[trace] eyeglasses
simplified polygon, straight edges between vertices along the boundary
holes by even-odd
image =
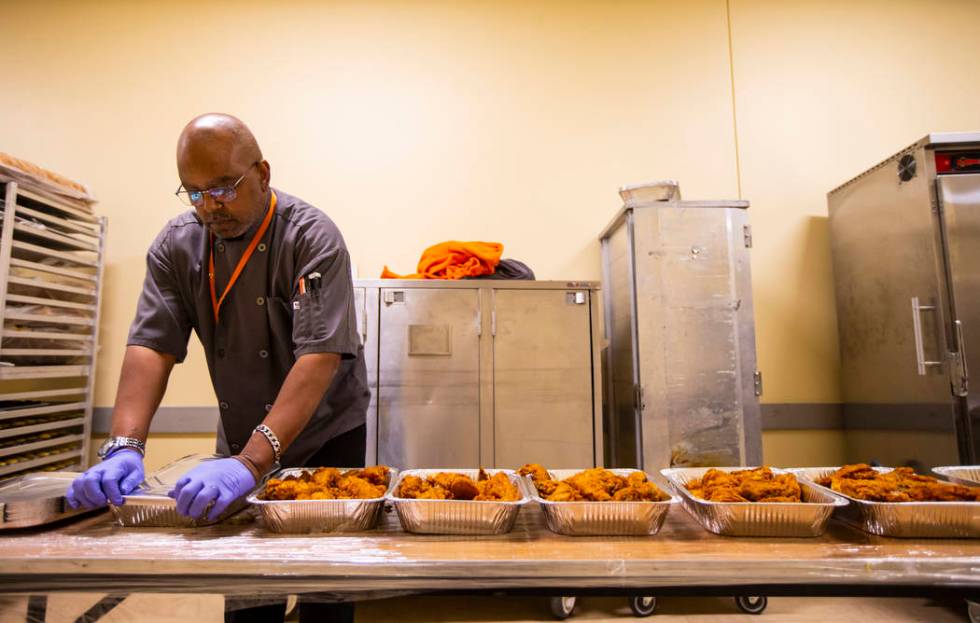
[[[240,177],[231,186],[221,186],[203,190],[185,190],[181,184],[175,192],[175,194],[185,205],[192,206],[200,206],[204,204],[205,200],[205,195],[210,195],[215,202],[220,202],[225,203],[230,202],[237,198],[237,188],[247,175],[250,170],[260,162],[258,160],[250,165]]]

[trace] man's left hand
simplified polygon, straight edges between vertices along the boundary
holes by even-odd
[[[177,510],[180,514],[195,519],[201,518],[211,504],[206,520],[214,521],[236,500],[250,492],[256,486],[256,480],[248,468],[235,458],[225,458],[206,462],[188,471],[178,482],[169,495],[177,500]]]

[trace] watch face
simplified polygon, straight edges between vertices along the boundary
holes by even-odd
[[[111,439],[107,439],[100,447],[97,454],[100,458],[104,458],[108,453],[116,447],[115,440]]]
[[[99,446],[99,450],[98,452],[99,458],[104,458],[109,449],[112,445],[112,439],[107,439],[103,441],[101,446]]]

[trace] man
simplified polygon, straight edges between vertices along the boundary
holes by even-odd
[[[182,477],[172,492],[181,515],[215,519],[235,500],[247,494],[272,466],[363,466],[366,410],[370,398],[362,350],[356,326],[349,256],[341,233],[325,214],[301,200],[270,187],[270,167],[251,132],[237,117],[208,113],[192,120],[182,131],[177,145],[178,196],[194,209],[172,219],[154,241],[147,255],[147,272],[123,362],[109,439],[99,451],[103,460],[73,482],[66,496],[71,506],[102,506],[108,501],[117,504],[143,481],[143,449],[152,417],[162,399],[173,365],[184,360],[192,328],[202,343],[220,409],[217,452],[227,457],[199,465]],[[353,619],[353,606],[300,604],[300,618]],[[226,613],[226,620],[282,620],[284,604]]]

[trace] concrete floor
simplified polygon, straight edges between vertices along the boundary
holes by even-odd
[[[767,609],[758,620],[737,611],[732,599],[712,598],[661,598],[652,621],[675,623],[746,623],[753,620],[786,623],[894,623],[898,622],[957,623],[968,621],[965,604],[953,601],[936,602],[923,599],[833,598],[781,598],[771,598]],[[509,622],[552,621],[545,598],[456,597],[444,598],[418,596],[359,603],[357,614],[358,623],[405,622]],[[223,601],[219,596],[137,594],[129,597],[100,620],[106,623],[218,622],[222,620]],[[570,621],[624,621],[634,619],[625,598],[582,598]],[[102,596],[85,594],[60,594],[49,597],[46,621],[50,623],[69,623],[74,621]],[[24,623],[27,606],[27,597],[0,597],[0,623]]]

